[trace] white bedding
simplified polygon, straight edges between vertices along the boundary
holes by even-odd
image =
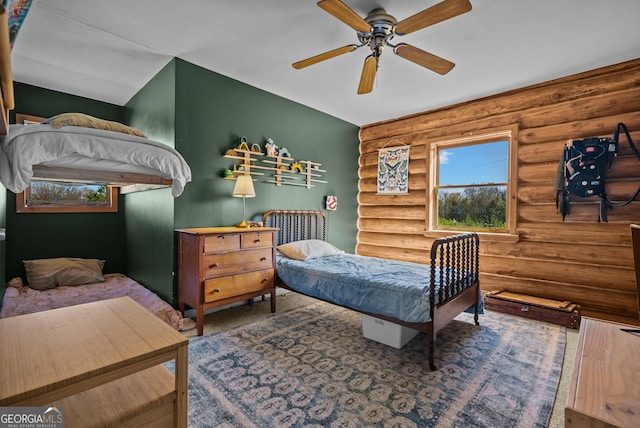
[[[57,129],[45,124],[36,125],[10,125],[8,135],[2,138],[0,154],[0,182],[8,189],[15,193],[23,192],[28,186],[33,175],[33,165],[64,166],[92,170],[104,170],[104,166],[92,167],[92,160],[102,160],[103,166],[115,162],[124,165],[121,169],[113,169],[128,172],[152,173],[173,180],[172,194],[175,198],[181,194],[185,186],[191,179],[191,170],[179,152],[165,144],[148,139],[118,132],[74,126],[65,126]],[[71,164],[65,164],[65,160],[70,160]]]

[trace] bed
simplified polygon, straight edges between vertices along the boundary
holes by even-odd
[[[263,215],[263,223],[279,229],[277,245],[276,285],[284,288],[425,333],[429,344],[428,359],[430,369],[435,371],[434,348],[437,332],[462,312],[471,310],[474,314],[474,323],[479,326],[478,315],[481,300],[479,282],[479,241],[477,233],[466,233],[434,240],[431,248],[429,265],[368,257],[345,253],[326,242],[326,217],[322,211],[270,210]]]
[[[3,137],[0,146],[0,182],[8,189],[15,193],[20,193],[26,189],[32,179],[63,181],[96,182],[118,186],[130,186],[134,184],[145,184],[160,187],[171,187],[173,197],[178,197],[183,191],[185,186],[191,179],[191,170],[179,152],[167,145],[141,136],[119,131],[89,127],[89,124],[101,123],[102,119],[88,121],[72,118],[84,118],[88,115],[76,113],[68,113],[52,117],[49,123],[28,125],[16,124],[9,125],[7,135]],[[66,120],[56,122],[57,117]],[[65,123],[57,128],[56,123]]]
[[[75,182],[116,186],[120,188],[120,194],[163,187],[171,187],[173,197],[178,197],[191,179],[190,168],[178,151],[165,144],[148,138],[139,130],[119,123],[74,112],[66,113],[49,118],[46,124],[28,125],[21,124],[9,125],[9,113],[15,106],[10,55],[11,51],[7,12],[4,6],[0,5],[0,105],[2,109],[0,116],[0,184],[15,193],[20,193],[28,187],[31,179],[37,179],[61,182]]]
[[[7,284],[0,308],[0,318],[5,318],[81,304],[125,296],[129,296],[176,330],[183,331],[195,328],[195,322],[189,318],[183,318],[182,314],[167,303],[156,294],[131,278],[119,273],[112,273],[103,275],[103,281],[93,282],[77,285],[59,285],[55,287],[41,290],[36,289],[24,284],[21,278],[14,278]]]

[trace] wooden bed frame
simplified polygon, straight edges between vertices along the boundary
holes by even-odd
[[[430,253],[431,276],[430,280],[430,305],[432,322],[414,323],[383,315],[360,311],[362,313],[423,332],[426,336],[429,345],[428,358],[430,370],[435,370],[434,357],[434,349],[436,336],[439,331],[457,316],[468,308],[474,305],[474,322],[478,326],[478,304],[480,296],[479,275],[479,239],[477,233],[466,233],[438,239],[433,242]],[[263,222],[267,225],[279,229],[277,245],[299,240],[312,239],[326,240],[326,215],[321,211],[269,210],[263,216]],[[276,276],[276,286],[298,292],[289,286]],[[436,288],[432,285],[438,282],[443,285],[438,288],[438,300],[443,303],[436,304]],[[469,272],[468,276],[462,278],[462,272]],[[353,310],[358,310],[342,305],[337,305]],[[335,302],[319,299],[334,304]]]

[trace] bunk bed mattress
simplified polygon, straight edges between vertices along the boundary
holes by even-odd
[[[15,287],[7,287],[5,291],[0,309],[0,318],[4,318],[49,310],[118,297],[129,296],[175,329],[181,331],[195,328],[195,322],[188,318],[183,318],[180,312],[163,300],[156,294],[134,280],[122,274],[104,274],[104,282],[74,286],[62,286],[42,291],[33,289],[27,286]]]
[[[429,298],[431,269],[430,265],[361,256],[347,253],[313,258],[302,261],[292,259],[278,252],[277,257],[277,275],[288,287],[301,293],[353,309],[358,311],[389,316],[408,322],[422,323],[431,321]],[[440,277],[437,270],[436,278]],[[438,287],[436,283],[436,297]]]
[[[154,173],[163,177],[173,179],[172,194],[175,198],[181,194],[185,186],[191,179],[191,170],[179,152],[167,145],[156,141],[119,132],[74,126],[55,128],[45,124],[33,125],[18,125],[9,125],[8,135],[2,138],[0,154],[0,180],[5,187],[15,193],[23,192],[33,176],[33,165],[65,166],[89,170],[96,169],[91,166],[93,159],[117,162],[125,165],[128,172]],[[65,165],[65,159],[69,159],[72,163]],[[135,171],[136,165],[142,168]]]

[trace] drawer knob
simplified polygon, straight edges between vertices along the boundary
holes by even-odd
[[[268,278],[263,278],[261,282],[262,283],[264,283],[268,281]]]
[[[214,293],[217,293],[221,291],[219,288],[216,288],[215,290],[214,288],[212,292]]]
[[[261,239],[259,238],[257,239],[253,242],[257,243],[261,242]]]
[[[221,263],[218,262],[214,263],[210,265],[209,264],[209,268],[213,268],[218,267],[221,265],[219,264]]]
[[[265,261],[268,259],[265,257],[263,257],[259,260],[261,261]]]

